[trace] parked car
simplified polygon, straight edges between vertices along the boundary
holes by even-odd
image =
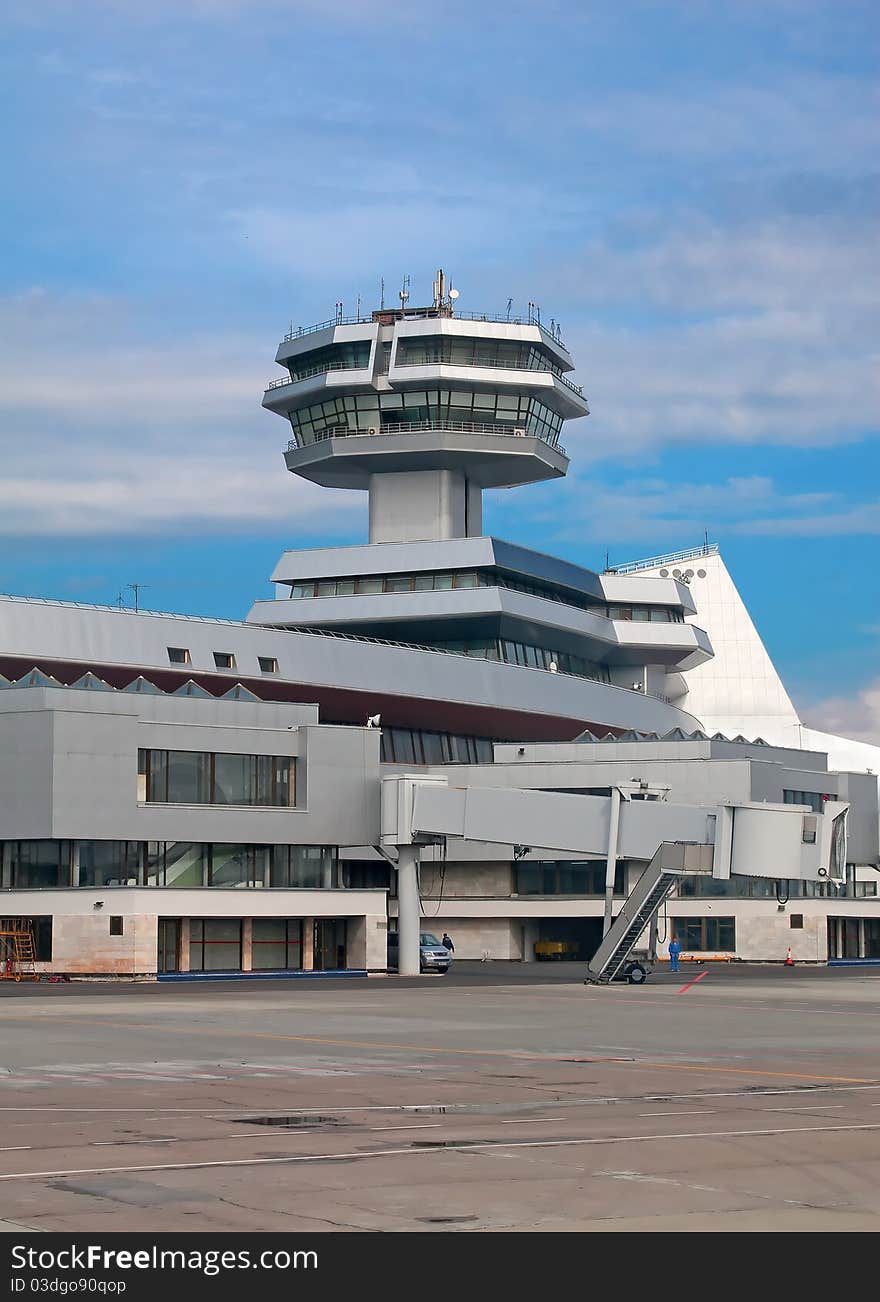
[[[445,974],[448,970],[452,960],[452,954],[432,933],[422,932],[420,936],[420,972],[432,971]],[[388,968],[398,968],[399,944],[397,932],[389,932],[387,940],[388,948]]]

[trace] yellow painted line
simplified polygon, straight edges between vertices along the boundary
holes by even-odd
[[[228,1031],[218,1028],[189,1026],[183,1027],[130,1023],[89,1018],[62,1018],[49,1014],[45,1019],[76,1026],[87,1024],[152,1032],[165,1032],[178,1035],[213,1035],[228,1038],[244,1036],[281,1042],[318,1044],[333,1047],[355,1047],[368,1050],[387,1049],[411,1054],[429,1053],[453,1057],[501,1058],[507,1060],[565,1064],[572,1061],[569,1056],[489,1049],[452,1048],[418,1044],[412,1045],[378,1041],[365,1041],[253,1031],[246,1029]],[[874,1084],[874,1078],[868,1078],[706,1065],[701,1063],[669,1063],[642,1059],[628,1060],[615,1056],[608,1057],[600,1056],[582,1060],[594,1064],[640,1068],[651,1067],[662,1070],[742,1075],[765,1078],[858,1084]]]

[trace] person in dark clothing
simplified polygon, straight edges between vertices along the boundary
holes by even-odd
[[[452,940],[446,932],[444,931],[442,938],[441,943],[449,952],[454,952],[454,945]]]

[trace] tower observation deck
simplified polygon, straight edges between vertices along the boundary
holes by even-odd
[[[482,534],[482,489],[516,486],[565,476],[569,462],[559,438],[565,421],[590,414],[583,391],[568,378],[575,366],[557,331],[547,329],[531,310],[527,319],[456,313],[456,291],[447,288],[442,270],[435,280],[432,306],[410,309],[402,293],[400,308],[380,309],[363,318],[345,318],[339,304],[336,319],[293,331],[280,344],[275,360],[287,371],[266,389],[262,406],[288,419],[292,433],[285,459],[290,471],[323,486],[369,490],[369,542],[457,539]]]

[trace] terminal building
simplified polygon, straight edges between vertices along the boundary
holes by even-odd
[[[369,493],[368,544],[284,552],[272,575],[276,598],[257,602],[241,622],[0,596],[0,913],[31,922],[41,972],[148,976],[233,971],[383,971],[398,912],[398,873],[381,837],[383,779],[402,773],[444,779],[452,788],[536,791],[677,804],[794,806],[820,816],[827,801],[849,804],[846,866],[840,881],[790,880],[769,860],[728,881],[683,875],[659,922],[661,937],[677,933],[687,952],[760,960],[880,957],[877,784],[866,763],[829,768],[827,747],[743,713],[709,708],[714,632],[702,618],[702,599],[720,559],[712,548],[599,573],[482,533],[482,491],[562,478],[568,469],[563,427],[590,411],[559,333],[538,320],[460,314],[440,272],[430,307],[386,309],[291,331],[275,355],[283,373],[266,390],[262,405],[288,422],[287,468],[315,484]],[[529,961],[550,955],[588,961],[647,860],[610,832],[607,853],[574,854],[557,848],[549,825],[526,844],[451,835],[421,850],[419,905],[423,930],[453,935],[457,957]]]

